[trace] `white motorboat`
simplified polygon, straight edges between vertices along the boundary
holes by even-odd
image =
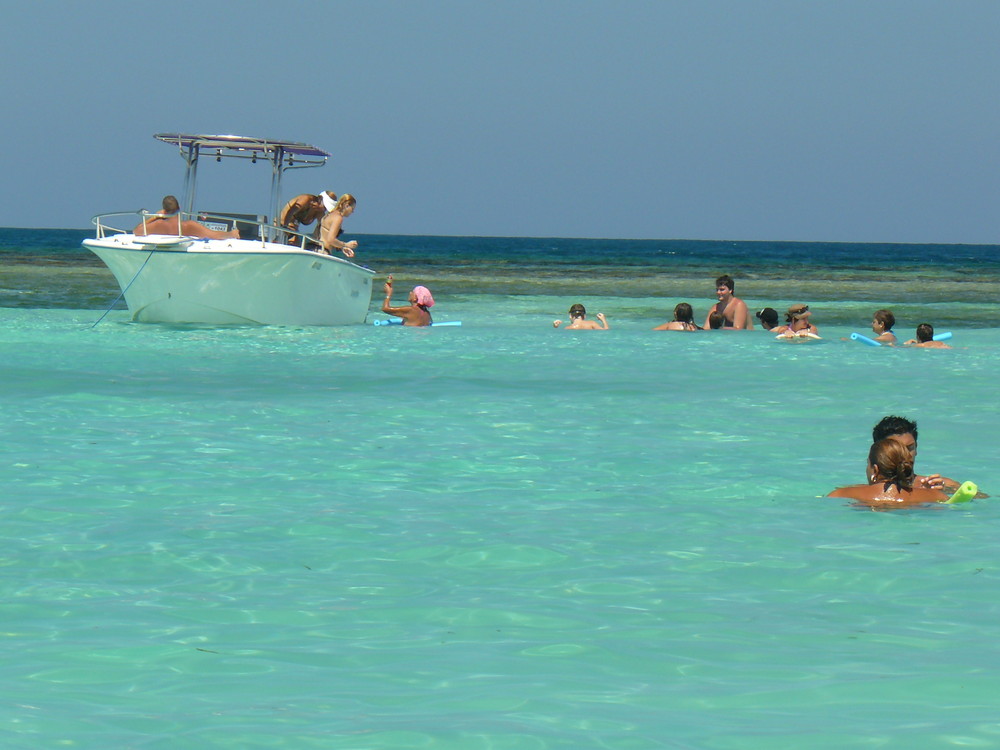
[[[328,256],[311,250],[308,236],[276,227],[282,174],[289,169],[323,166],[330,154],[306,144],[228,135],[156,134],[155,139],[177,146],[188,167],[178,222],[194,219],[217,231],[239,230],[239,239],[211,239],[173,234],[135,234],[154,213],[142,211],[103,214],[93,218],[97,235],[82,244],[99,257],[117,278],[133,320],[143,322],[178,323],[303,325],[332,326],[364,323],[370,304],[374,271],[340,257]],[[268,221],[267,215],[193,212],[197,167],[200,156],[217,159],[234,158],[271,163],[272,181]]]

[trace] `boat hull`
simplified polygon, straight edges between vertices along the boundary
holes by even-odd
[[[84,246],[97,255],[111,271],[124,291],[125,300],[134,321],[156,323],[254,324],[306,326],[338,326],[364,323],[371,302],[373,271],[341,259],[282,245],[245,240],[172,239],[169,243],[157,244],[151,238],[120,235],[83,241]]]

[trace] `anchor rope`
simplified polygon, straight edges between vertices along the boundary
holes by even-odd
[[[102,321],[122,298],[148,262],[155,250],[152,250],[128,283],[119,294],[100,318],[90,327],[91,329],[97,326]]]

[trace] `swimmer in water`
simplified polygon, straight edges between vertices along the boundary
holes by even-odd
[[[724,327],[739,330],[751,330],[753,326],[749,316],[749,311],[745,302],[735,296],[735,281],[730,275],[723,275],[716,279],[716,293],[718,302],[711,307],[703,325],[705,329],[710,328],[710,315],[716,311],[724,316]]]
[[[766,307],[755,313],[755,317],[760,321],[763,328],[769,331],[777,327],[778,327],[778,313],[774,308]]]
[[[950,346],[941,341],[937,341],[933,340],[934,332],[933,326],[927,323],[919,324],[916,330],[916,339],[912,339],[905,342],[905,346],[924,348],[952,349]]]
[[[676,305],[674,309],[674,319],[652,329],[657,331],[666,330],[690,331],[701,330],[693,321],[693,311],[690,304],[682,302]]]
[[[800,304],[791,305],[786,313],[786,325],[772,329],[772,332],[778,334],[780,338],[818,338],[818,328],[810,322],[811,312],[808,305]]]
[[[897,342],[897,338],[891,330],[895,322],[894,314],[890,311],[885,309],[880,309],[874,313],[872,323],[872,330],[875,335],[873,339],[883,345],[890,346],[894,346]]]
[[[716,311],[712,311],[708,317],[708,330],[715,330],[724,329],[726,320],[723,313]]]
[[[603,313],[598,313],[597,317],[600,323],[586,319],[586,308],[581,304],[578,303],[571,306],[569,313],[570,320],[569,324],[565,326],[564,330],[606,330],[610,327]],[[558,319],[553,322],[553,327],[558,328],[562,325],[562,320]]]
[[[892,436],[874,443],[870,448],[866,469],[867,483],[843,487],[834,490],[827,496],[853,499],[874,509],[883,509],[912,506],[927,503],[945,502],[950,496],[939,489],[928,489],[915,486],[916,477],[913,470],[913,456],[904,444]]]
[[[892,437],[905,446],[915,461],[917,454],[917,442],[918,430],[916,422],[899,416],[890,415],[881,419],[872,429],[872,442],[876,443],[886,438]],[[923,476],[915,474],[915,482],[916,486],[928,489],[937,489],[950,492],[954,492],[960,484],[956,480],[936,474]]]
[[[423,286],[416,286],[409,294],[408,299],[410,305],[403,307],[391,307],[391,300],[393,289],[393,278],[390,274],[384,286],[385,297],[381,310],[387,314],[402,318],[404,326],[420,327],[432,325],[432,319],[428,309],[435,304],[430,290]]]

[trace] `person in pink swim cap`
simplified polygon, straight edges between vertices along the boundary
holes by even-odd
[[[402,318],[404,326],[429,326],[433,322],[428,309],[434,305],[434,299],[429,289],[424,286],[417,286],[409,294],[408,300],[410,305],[403,307],[391,307],[391,300],[393,289],[393,280],[391,274],[384,286],[385,298],[381,309],[384,313]]]

